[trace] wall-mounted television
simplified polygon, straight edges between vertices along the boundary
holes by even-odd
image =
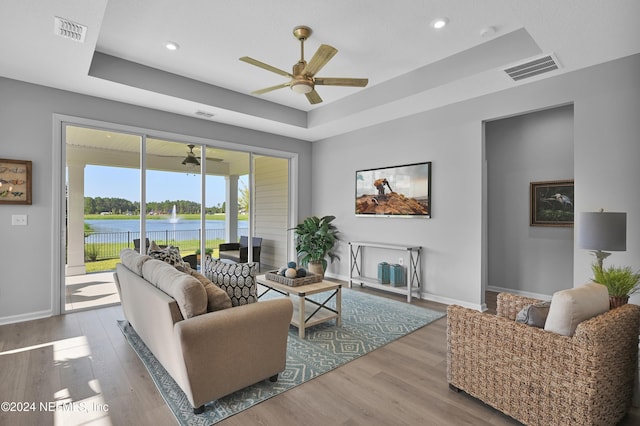
[[[431,162],[417,163],[356,171],[356,186],[355,212],[356,216],[382,217],[430,218],[432,209],[431,200]]]

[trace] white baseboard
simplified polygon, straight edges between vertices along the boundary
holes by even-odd
[[[421,292],[419,297],[422,299],[431,301],[448,305],[452,305],[453,304],[476,310],[483,311],[487,310],[486,304],[475,304],[456,299],[439,296],[433,294]],[[327,273],[324,275],[329,278],[337,279],[342,281],[349,282],[349,278],[350,277]]]
[[[439,296],[433,294],[427,293],[421,293],[421,297],[422,299],[440,303],[448,305],[458,305],[467,308],[477,310],[483,312],[487,310],[487,307],[485,303],[481,304],[477,304],[471,303],[465,301]]]
[[[22,322],[39,319],[46,318],[53,316],[51,309],[47,311],[42,311],[23,314],[5,317],[0,317],[0,325],[4,325],[9,324]]]
[[[535,293],[524,291],[513,289],[499,287],[493,286],[487,286],[487,291],[500,292],[504,292],[525,297],[533,298],[547,301],[551,301],[552,296],[543,294]]]

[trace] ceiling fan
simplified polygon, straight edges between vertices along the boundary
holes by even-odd
[[[315,77],[316,73],[320,71],[337,52],[337,49],[328,45],[322,44],[308,63],[304,60],[304,41],[311,35],[312,31],[309,27],[303,26],[296,26],[293,31],[293,35],[300,41],[301,47],[301,53],[300,60],[293,67],[292,74],[262,62],[246,56],[239,59],[245,62],[267,70],[291,78],[288,82],[254,91],[252,94],[260,95],[268,92],[286,87],[290,87],[294,92],[304,94],[312,105],[323,102],[321,98],[315,89],[316,85],[344,86],[357,87],[365,87],[368,83],[368,79],[364,78],[333,78]]]
[[[193,151],[195,145],[191,144],[186,145],[188,146],[189,150],[185,158],[183,159],[182,164],[186,166],[200,166],[200,162],[198,158],[199,157],[196,157]]]
[[[187,144],[188,149],[185,157],[173,155],[147,154],[152,157],[169,158],[183,158],[180,164],[190,167],[196,167],[200,166],[201,156],[197,156],[194,152],[195,144]],[[213,162],[220,162],[224,161],[222,158],[208,157],[205,160]]]

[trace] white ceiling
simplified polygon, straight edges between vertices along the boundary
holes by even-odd
[[[191,116],[198,110],[216,114],[210,120],[312,141],[564,73],[640,52],[640,0],[560,0],[324,0],[194,0],[187,3],[169,0],[3,0],[0,8],[3,18],[0,35],[4,41],[0,58],[0,76]],[[299,43],[291,33],[296,25],[309,25],[314,32],[305,45],[305,56],[308,61],[320,44],[330,44],[339,52],[320,72],[318,76],[369,78],[368,88],[352,88],[320,86],[316,89],[325,102],[312,107],[304,97],[286,88],[260,96],[250,95],[251,91],[285,82],[286,78],[237,60],[242,56],[249,56],[289,72],[299,57]],[[502,69],[544,54],[555,54],[561,69],[516,83],[507,77]],[[54,34],[55,15],[89,27],[84,44]],[[439,32],[430,27],[430,22],[445,15],[450,24]],[[172,53],[163,46],[169,40],[177,42],[181,48]],[[482,36],[482,29],[493,27],[496,33]]]

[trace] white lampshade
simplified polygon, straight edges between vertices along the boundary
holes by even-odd
[[[577,243],[579,248],[590,250],[609,251],[626,251],[626,213],[620,212],[580,212],[577,232]]]

